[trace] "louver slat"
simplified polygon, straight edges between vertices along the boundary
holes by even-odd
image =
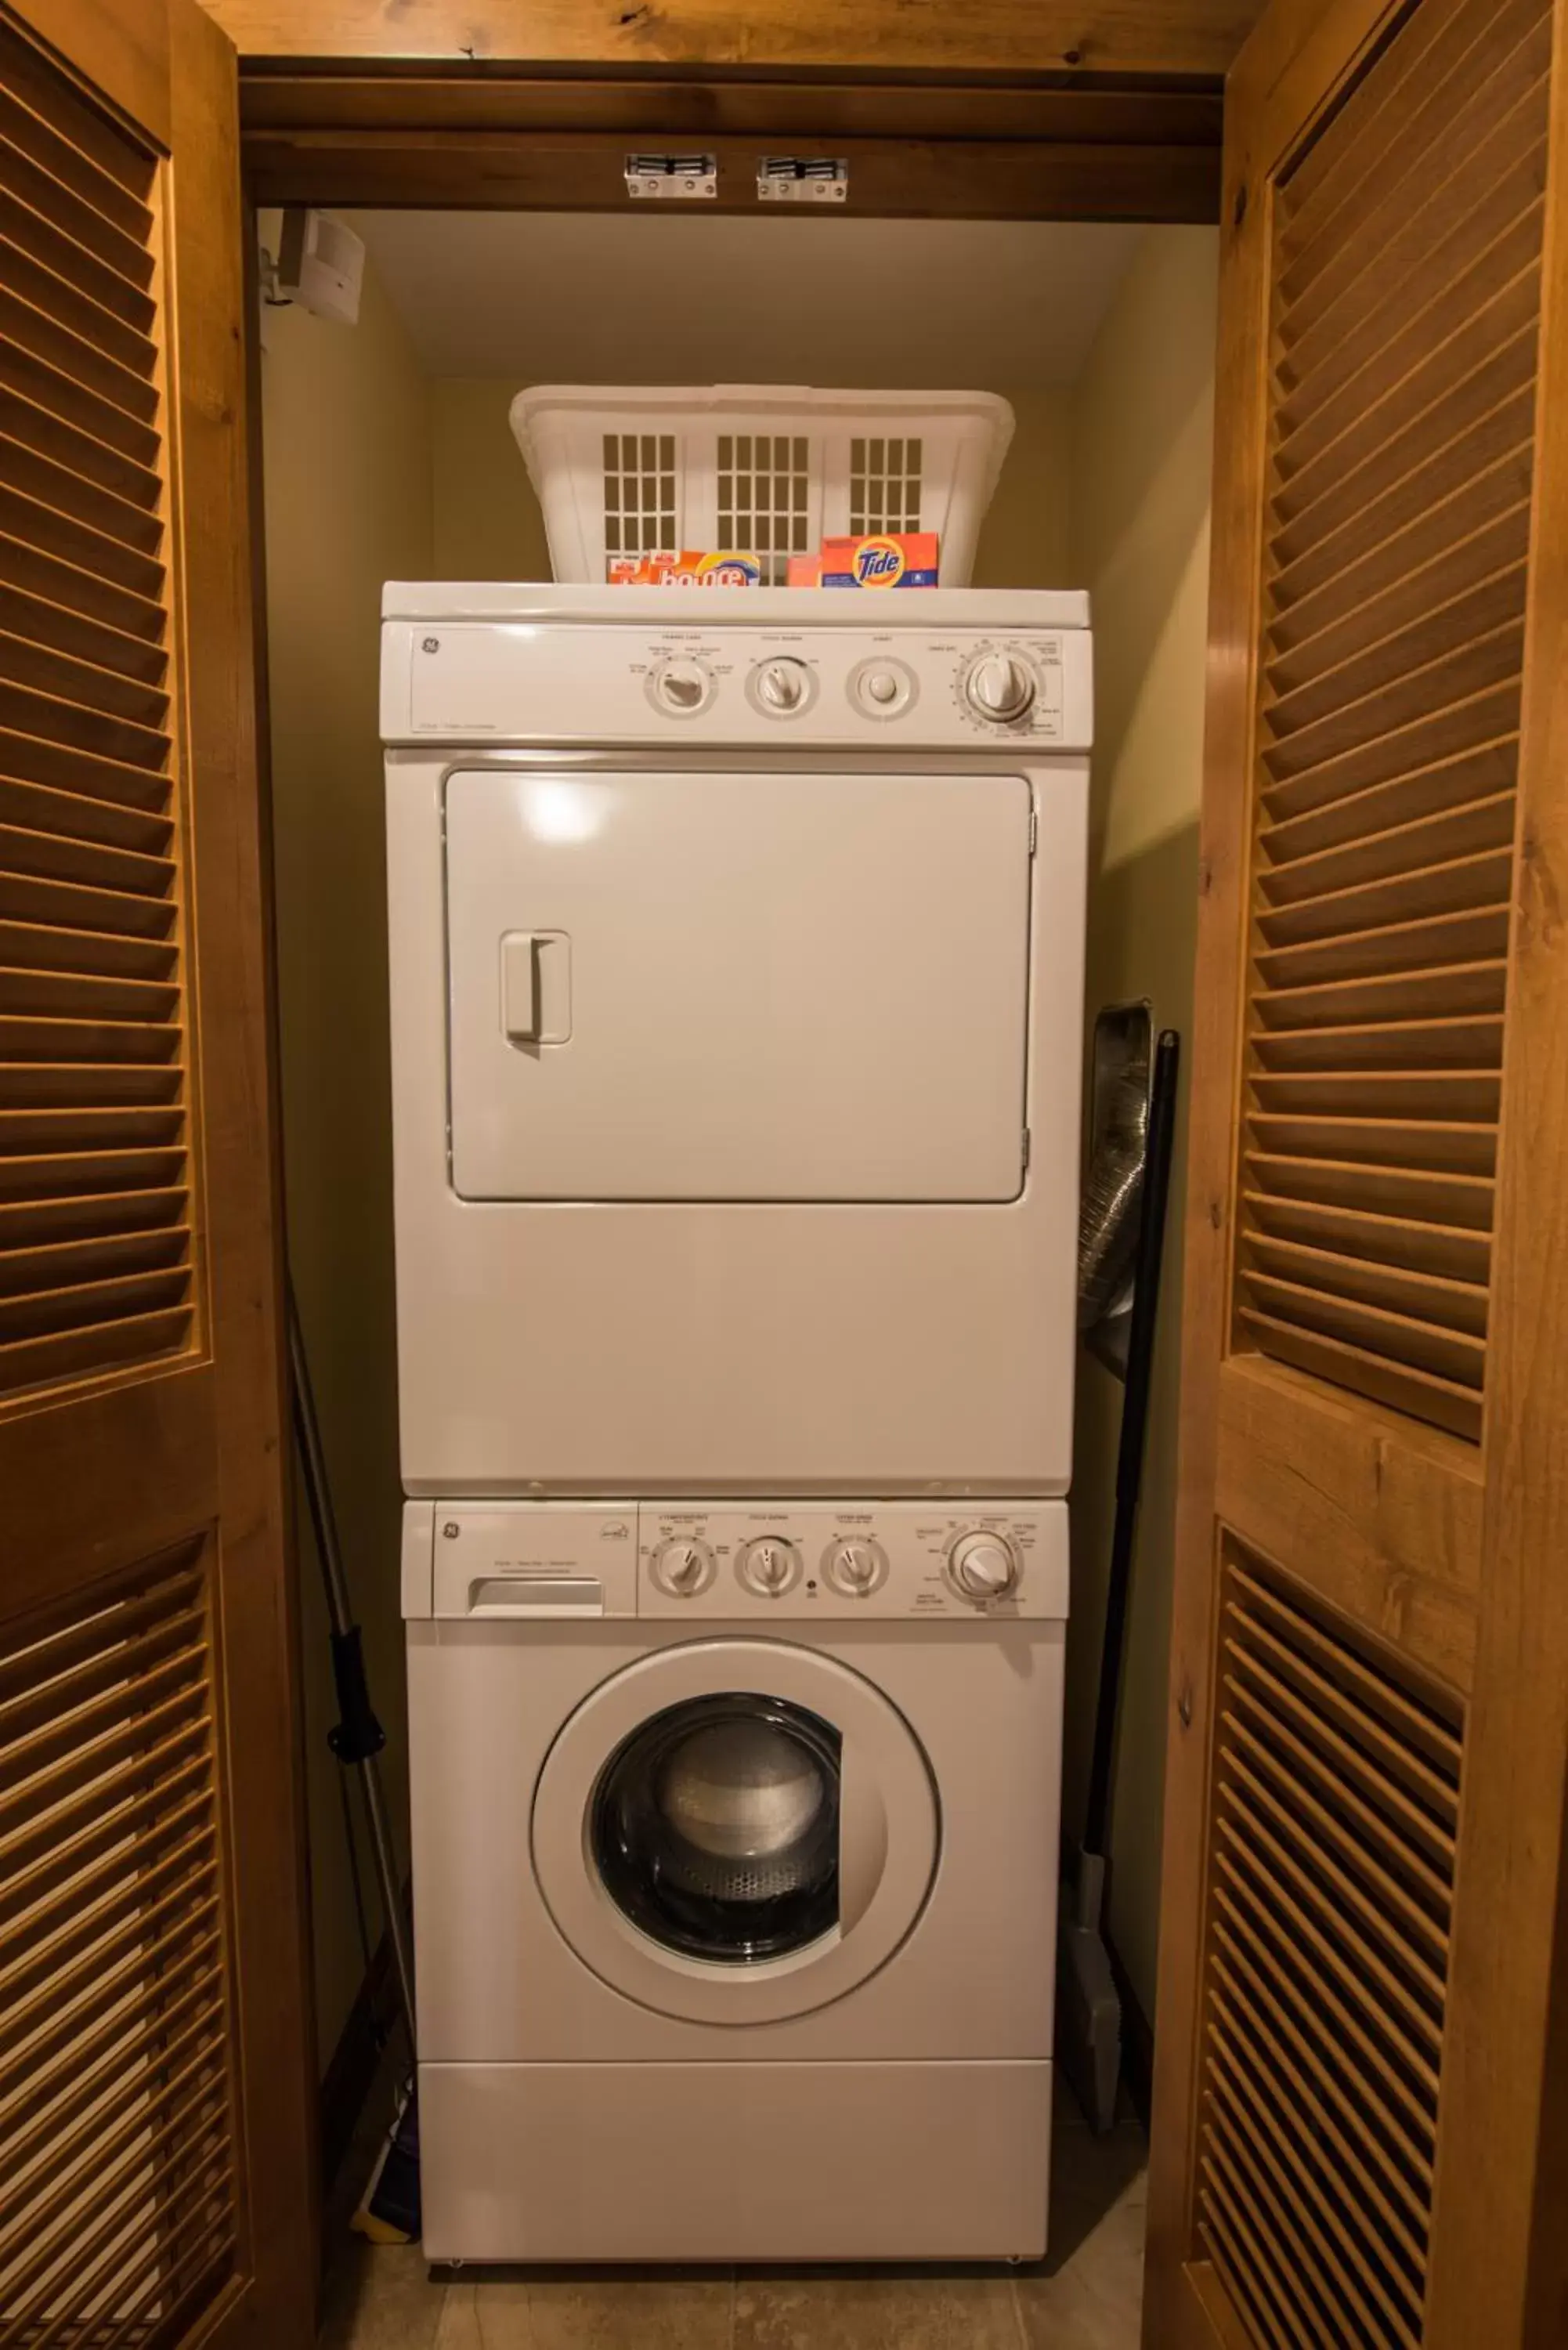
[[[1198,2227],[1205,2246],[1261,2339],[1361,2345],[1359,2350],[1419,2350],[1423,2330],[1454,1877],[1461,1722],[1446,1698],[1412,1679],[1407,1666],[1249,1556],[1231,1555],[1223,1573],[1210,1928],[1205,1975]]]
[[[1277,187],[1272,439],[1266,515],[1251,975],[1237,1285],[1237,1342],[1471,1440],[1479,1439],[1484,1384],[1504,983],[1515,858],[1515,795],[1534,418],[1552,12],[1545,0],[1424,0],[1395,43]]]
[[[0,33],[0,1396],[180,1353],[192,1344],[195,1309],[193,1234],[187,1188],[188,1078],[182,969],[182,847],[171,730],[166,559],[167,503],[160,367],[161,285],[151,162],[9,36]]]

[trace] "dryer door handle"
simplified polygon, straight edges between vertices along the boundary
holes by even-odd
[[[559,931],[508,931],[501,937],[501,1027],[508,1044],[536,1059],[538,1047],[566,1044],[572,1035],[572,944],[569,933]]]
[[[502,967],[503,1024],[507,1038],[518,1042],[535,1042],[540,1036],[540,994],[538,963],[538,940],[533,932],[508,931],[501,941]]]
[[[841,1936],[847,1936],[863,1919],[881,1884],[888,1856],[888,1831],[886,1809],[879,1785],[851,1739],[841,1747],[838,1837],[839,1924]]]

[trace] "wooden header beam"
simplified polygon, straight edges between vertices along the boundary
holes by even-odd
[[[627,205],[623,167],[629,148],[698,145],[719,160],[719,198],[701,211],[754,211],[757,158],[779,147],[840,155],[850,164],[850,212],[864,215],[1209,221],[1218,214],[1220,105],[1218,91],[1023,90],[992,86],[827,85],[786,81],[311,74],[264,66],[242,83],[247,179],[257,202],[615,211]]]
[[[630,208],[623,178],[628,138],[602,133],[262,130],[248,132],[244,141],[248,183],[255,202],[397,207],[624,212]],[[877,217],[1211,222],[1218,216],[1219,150],[1195,145],[1162,146],[1029,141],[837,140],[831,151],[849,163],[850,213]],[[705,137],[701,144],[718,159],[718,196],[699,205],[669,207],[672,217],[749,213],[781,218],[781,211],[757,203],[756,165],[762,141]],[[844,210],[790,208],[790,218],[843,219]]]
[[[1211,222],[1218,217],[1221,98],[1218,88],[1142,88],[808,80],[794,77],[433,74],[426,69],[313,70],[274,62],[252,66],[241,84],[247,181],[258,202],[530,209],[621,209],[627,203],[622,170],[629,149],[700,147],[719,160],[719,198],[701,211],[754,211],[756,161],[767,151],[829,152],[850,163],[850,212],[868,215]]]
[[[774,0],[748,11],[729,0],[206,0],[244,58],[403,60],[655,68],[662,65],[891,73],[1042,75],[1064,72],[1126,76],[1223,78],[1259,11],[1259,0],[964,0],[954,5],[890,6],[886,0]]]

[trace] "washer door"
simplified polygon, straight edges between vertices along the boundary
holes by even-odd
[[[565,1723],[545,1762],[535,1794],[532,1831],[535,1879],[557,1929],[579,1958],[607,1982],[654,2011],[702,2022],[755,2023],[802,2014],[842,1996],[878,1969],[902,1943],[919,1916],[934,1877],[940,1841],[938,1804],[928,1761],[904,1718],[871,1683],[829,1658],[776,1642],[724,1638],[682,1646],[645,1658],[600,1686]]]

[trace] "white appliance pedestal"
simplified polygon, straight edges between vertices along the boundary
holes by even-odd
[[[1045,2246],[1053,2067],[1047,2063],[422,2064],[419,2067],[426,2257],[433,2262],[763,2262],[1040,2258]]]

